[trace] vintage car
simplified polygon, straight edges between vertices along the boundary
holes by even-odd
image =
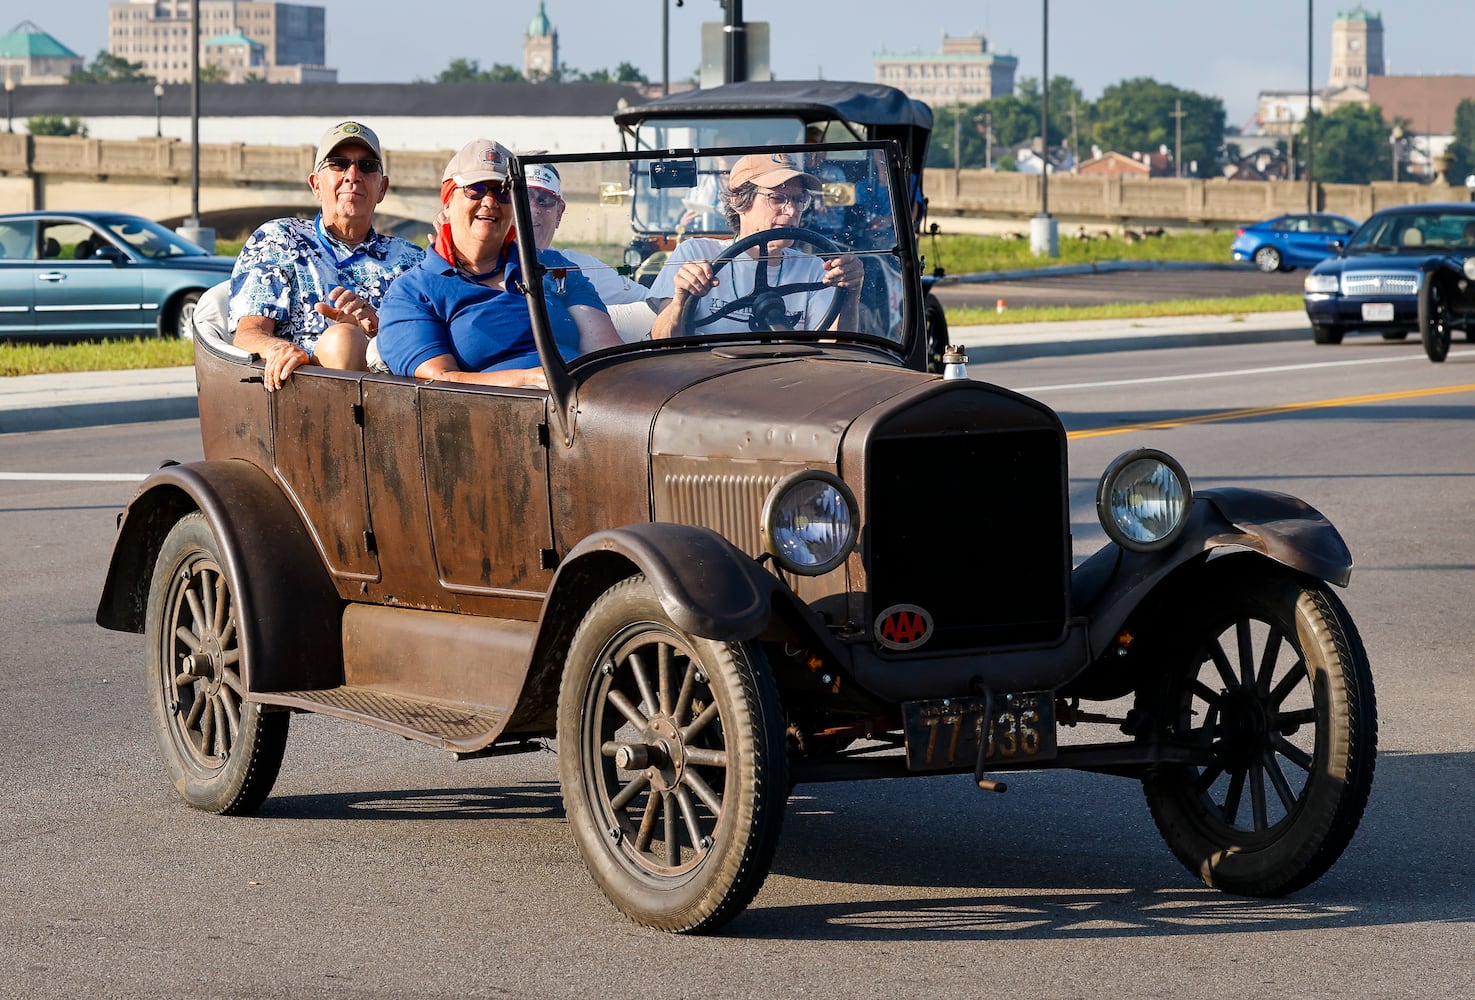
[[[1316,344],[1339,344],[1348,331],[1374,330],[1387,340],[1401,340],[1417,330],[1430,361],[1444,362],[1451,345],[1453,328],[1463,328],[1467,340],[1475,340],[1475,234],[1475,203],[1425,203],[1388,208],[1371,215],[1340,249],[1339,255],[1318,264],[1304,280],[1304,303]]]
[[[66,339],[101,336],[188,336],[193,310],[203,290],[229,277],[234,259],[216,256],[151,220],[123,213],[45,211],[0,216],[0,336],[27,340]]]
[[[876,140],[896,142],[906,179],[904,198],[914,232],[920,236],[926,221],[927,200],[923,192],[923,176],[933,119],[930,107],[894,88],[877,83],[815,80],[807,81],[747,81],[678,92],[648,103],[620,109],[614,116],[627,150],[695,149],[706,152],[719,147]],[[699,183],[690,196],[667,212],[634,212],[635,237],[627,249],[625,262],[639,268],[646,281],[665,254],[683,237],[728,231],[717,201],[729,156],[713,153],[698,158]],[[846,217],[890,217],[891,206],[877,201],[889,195],[889,187],[869,181],[867,163],[828,161],[822,179],[853,189],[858,199],[850,205],[835,207],[811,227],[833,238],[846,226]],[[940,373],[947,340],[946,313],[931,289],[945,274],[937,259],[922,273],[924,314],[928,333],[927,369]],[[860,247],[872,240],[864,227],[850,227]]]
[[[1005,791],[1000,772],[1066,767],[1136,780],[1171,851],[1204,883],[1238,895],[1275,896],[1306,887],[1330,868],[1355,834],[1373,780],[1377,726],[1371,666],[1335,587],[1348,584],[1352,557],[1336,529],[1309,504],[1285,494],[1233,487],[1194,492],[1181,464],[1160,450],[1131,449],[1101,473],[1094,506],[1110,541],[1074,565],[1066,429],[1048,406],[972,377],[955,349],[943,376],[926,373],[921,283],[905,197],[893,197],[888,240],[868,252],[896,268],[899,308],[881,321],[834,297],[816,330],[790,329],[788,298],[817,290],[771,281],[722,307],[741,327],[696,321],[685,335],[650,340],[626,322],[627,343],[564,359],[550,329],[546,304],[572,276],[520,247],[533,326],[548,390],[470,385],[302,367],[275,393],[264,392],[260,360],[203,333],[195,341],[204,461],[161,465],[123,511],[96,616],[103,627],[143,633],[152,718],[169,781],[190,806],[217,813],[252,813],[273,787],[293,712],[355,721],[468,758],[554,748],[568,826],[596,884],[630,920],[674,932],[710,931],[744,910],[767,877],[791,788],[800,783],[960,773],[971,789]],[[687,188],[699,164],[694,154],[645,152],[525,157],[512,165],[517,231],[531,234],[525,173],[535,162],[558,165],[568,206],[560,236],[616,266],[631,235],[629,200]],[[715,257],[721,275],[765,265],[749,253],[845,253],[821,233],[792,227],[755,233]],[[891,192],[908,183],[891,144],[867,142],[789,150],[824,160],[873,160]],[[823,196],[845,206],[853,193],[837,187]]]

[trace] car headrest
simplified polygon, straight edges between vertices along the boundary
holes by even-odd
[[[54,237],[46,237],[43,243],[42,252],[42,258],[52,258],[59,257],[61,252],[59,243]]]

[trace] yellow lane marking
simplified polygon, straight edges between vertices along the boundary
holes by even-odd
[[[1237,410],[1090,430],[1069,431],[1067,440],[1076,440],[1149,430],[1171,429],[1183,426],[1219,422],[1321,408],[1328,408],[1447,394],[1475,391],[1475,384],[1462,385],[1354,396]]]

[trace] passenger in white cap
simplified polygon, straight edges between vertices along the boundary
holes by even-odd
[[[560,174],[554,165],[541,163],[528,166],[525,173],[529,189],[529,200],[535,243],[539,250],[550,249],[566,208],[562,193]],[[589,254],[559,248],[560,254],[582,270],[606,306],[646,301],[651,295],[650,289],[629,277],[620,275],[614,267]]]
[[[367,369],[366,348],[378,331],[378,308],[392,280],[419,263],[425,252],[408,241],[379,234],[373,228],[375,210],[388,191],[389,183],[378,136],[359,122],[345,120],[327,131],[318,143],[308,185],[321,210],[314,220],[287,218],[270,221],[256,230],[244,245],[232,274],[228,318],[234,345],[263,357],[265,387],[272,392],[297,368],[305,364],[360,370]]]

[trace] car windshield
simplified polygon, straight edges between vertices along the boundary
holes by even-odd
[[[133,251],[144,258],[155,259],[183,256],[208,256],[208,252],[197,245],[186,240],[164,227],[150,220],[129,216],[120,216],[102,220],[103,225],[112,237],[122,243],[128,244]]]
[[[1348,252],[1384,251],[1391,248],[1423,251],[1430,248],[1475,251],[1475,213],[1467,211],[1442,211],[1430,209],[1388,213],[1370,218],[1352,238],[1348,246]]]
[[[527,156],[522,160],[533,179],[541,162],[559,171],[563,209],[555,221],[545,215],[546,194],[530,186],[530,204],[539,247],[572,252],[573,270],[585,272],[601,294],[626,342],[647,336],[657,310],[640,303],[632,320],[625,304],[612,305],[612,295],[628,298],[633,284],[643,284],[661,307],[674,295],[676,276],[688,262],[707,262],[717,284],[695,302],[673,336],[729,340],[836,339],[841,335],[905,345],[916,298],[905,291],[917,275],[908,219],[897,219],[898,198],[892,198],[894,164],[889,143],[833,143],[579,157]],[[837,295],[836,283],[854,287]]]

